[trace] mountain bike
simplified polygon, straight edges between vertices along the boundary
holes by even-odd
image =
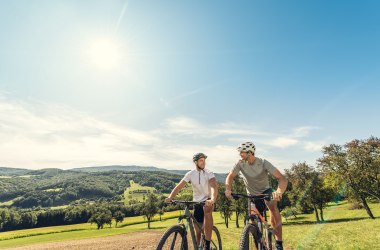
[[[255,201],[262,200],[271,200],[272,197],[271,194],[254,195],[236,194],[232,194],[233,199],[243,198],[247,198],[249,202],[248,203],[248,214],[245,219],[245,226],[242,233],[240,241],[240,249],[245,250],[251,249],[266,250],[271,250],[275,248],[273,246],[274,242],[273,230],[272,229],[266,220],[267,216],[266,215],[267,206],[261,214],[257,208],[256,209]]]
[[[174,200],[170,203],[175,204],[185,204],[184,215],[178,217],[178,224],[170,227],[163,235],[160,240],[156,249],[159,250],[164,249],[164,250],[168,249],[172,250],[177,249],[183,250],[187,250],[188,248],[187,231],[190,230],[191,239],[193,244],[193,248],[197,250],[204,250],[206,242],[205,238],[204,229],[195,219],[192,212],[190,212],[190,207],[195,205],[199,205],[204,206],[206,202],[198,202],[188,201]],[[210,243],[210,249],[215,250],[222,250],[222,244],[220,234],[217,228],[213,225],[212,233],[212,237]],[[199,245],[197,244],[194,225],[195,223],[201,230],[201,237]],[[186,224],[181,221],[185,220]]]

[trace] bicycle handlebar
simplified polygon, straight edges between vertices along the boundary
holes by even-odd
[[[272,194],[262,194],[254,195],[250,195],[235,193],[231,193],[232,197],[235,199],[242,198],[246,198],[256,200],[271,200],[272,198]]]
[[[186,206],[195,205],[200,205],[204,206],[205,205],[205,201],[201,202],[190,201],[178,200],[173,200],[169,203],[172,204],[185,204]]]

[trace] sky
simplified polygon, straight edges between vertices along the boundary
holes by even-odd
[[[256,144],[256,156],[267,160],[282,171],[301,161],[316,167],[316,160],[322,156],[322,147],[331,144],[344,144],[354,139],[366,139],[380,134],[380,85],[380,1],[329,0],[313,1],[188,1],[54,0],[0,0],[0,166],[31,169],[52,168],[68,169],[78,167],[117,165],[152,166],[169,169],[193,169],[192,155],[200,151],[208,155],[206,167],[217,173],[228,172],[240,158],[236,148],[241,142],[252,141]]]

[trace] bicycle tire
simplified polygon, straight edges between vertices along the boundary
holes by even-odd
[[[268,250],[272,250],[275,249],[274,246],[274,237],[273,233],[271,229],[269,229],[268,232],[268,240],[267,238],[268,243],[267,241],[268,246]]]
[[[188,245],[186,236],[186,232],[184,228],[182,226],[178,225],[171,226],[173,227],[168,228],[161,238],[157,246],[156,250],[162,250],[169,249],[174,250],[172,249],[186,250],[188,249]],[[179,234],[180,238],[178,248],[174,245],[173,244],[174,241],[174,244],[177,238]],[[171,239],[171,236],[173,236],[172,243],[170,244],[170,248],[166,248],[165,246],[168,242],[167,241]]]
[[[240,243],[240,248],[238,249],[243,250],[256,249],[261,250],[262,248],[261,244],[257,244],[260,242],[259,231],[257,225],[251,224],[247,224],[244,228],[241,236]],[[250,243],[250,239],[254,239],[251,241],[251,246]],[[255,244],[252,247],[252,242]]]
[[[222,250],[222,242],[219,230],[214,226],[213,227],[213,231],[212,238],[210,244],[210,249],[213,250]]]

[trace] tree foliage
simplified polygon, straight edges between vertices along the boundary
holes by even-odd
[[[303,213],[309,213],[314,210],[317,222],[324,220],[323,215],[323,209],[328,202],[332,200],[335,194],[335,191],[326,185],[322,174],[316,171],[313,167],[309,165],[305,162],[301,163],[293,164],[290,170],[286,170],[286,175],[291,184],[291,188],[288,192],[288,196],[290,199],[292,204],[296,207]]]
[[[353,140],[343,146],[334,144],[331,144],[323,148],[323,156],[318,161],[319,167],[327,177],[328,176],[341,186],[346,186],[350,189],[348,193],[353,199],[362,203],[370,218],[375,219],[367,203],[367,199],[374,198],[380,201],[380,166],[379,162],[380,152],[380,139],[375,137],[371,137],[365,140]]]
[[[148,227],[150,230],[150,224],[153,218],[158,212],[159,209],[158,204],[158,200],[157,196],[153,194],[149,194],[144,204],[143,204],[141,212],[147,220],[148,222]]]
[[[219,211],[221,216],[224,220],[224,222],[227,228],[229,227],[229,219],[231,219],[231,216],[233,212],[232,207],[232,200],[229,199],[224,195],[225,191],[225,185],[223,184],[218,184],[218,189],[219,195],[217,200],[216,207],[217,211]]]

